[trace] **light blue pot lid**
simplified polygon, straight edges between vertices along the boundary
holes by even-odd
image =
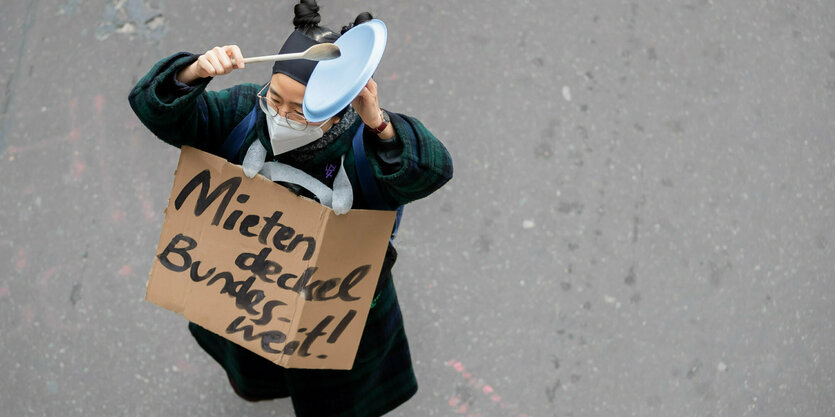
[[[371,78],[383,55],[387,40],[387,28],[381,20],[373,19],[351,29],[334,42],[340,49],[341,56],[336,59],[318,62],[306,86],[303,102],[303,113],[306,119],[312,122],[324,121],[335,115],[352,102]]]

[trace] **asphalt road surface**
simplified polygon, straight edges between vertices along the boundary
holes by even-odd
[[[323,24],[337,28],[367,9],[389,25],[389,44],[376,75],[383,107],[417,117],[445,143],[455,160],[455,177],[443,190],[408,206],[397,244],[401,255],[394,274],[420,386],[417,396],[390,414],[398,416],[774,416],[835,416],[835,106],[835,2],[828,0],[534,1],[322,1]],[[145,289],[179,152],[153,137],[138,121],[127,104],[128,89],[158,60],[179,50],[200,53],[215,45],[238,44],[248,56],[274,53],[291,30],[290,1],[5,0],[0,7],[0,106],[0,370],[0,416],[290,416],[290,401],[248,404],[233,394],[221,369],[193,342],[182,317],[144,301]],[[262,63],[213,81],[211,89],[268,79],[271,65]]]

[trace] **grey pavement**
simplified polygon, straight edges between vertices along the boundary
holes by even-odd
[[[455,160],[455,179],[437,193],[408,207],[397,243],[401,256],[394,273],[420,387],[416,397],[390,414],[398,416],[835,416],[835,91],[835,2],[828,0],[545,1],[320,1],[324,24],[338,28],[366,9],[388,23],[390,43],[377,75],[383,107],[418,117],[445,142]],[[222,371],[191,339],[182,317],[142,300],[179,154],[141,126],[127,104],[128,89],[159,59],[179,50],[202,52],[213,46],[236,43],[249,55],[271,54],[290,31],[290,1],[30,0],[1,3],[0,118],[0,416],[290,416],[290,401],[250,404],[235,397]],[[212,89],[267,79],[270,67],[264,63],[213,81]]]

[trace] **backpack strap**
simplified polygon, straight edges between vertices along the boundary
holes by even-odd
[[[360,187],[366,200],[373,209],[382,210],[390,210],[389,205],[385,203],[378,187],[365,151],[363,136],[365,125],[361,123],[352,141],[356,170],[359,181]],[[393,243],[398,231],[404,208],[402,205],[396,208],[397,213],[390,241]]]
[[[248,134],[254,126],[256,121],[258,106],[256,105],[252,110],[230,133],[222,145],[219,153],[230,162],[237,156],[241,149]]]

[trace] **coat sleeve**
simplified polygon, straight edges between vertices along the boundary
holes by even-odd
[[[177,147],[188,145],[216,154],[229,133],[246,115],[255,103],[256,86],[246,84],[219,91],[205,91],[212,78],[196,80],[191,86],[178,82],[175,77],[178,72],[197,60],[197,55],[186,53],[178,53],[160,61],[133,88],[129,95],[130,105],[142,123],[154,134],[165,142]]]
[[[419,121],[413,117],[389,112],[390,119],[396,133],[395,138],[389,143],[381,142],[367,133],[364,140],[368,156],[374,155],[369,160],[383,196],[394,207],[425,197],[441,187],[451,179],[453,174],[452,158],[442,143]]]

